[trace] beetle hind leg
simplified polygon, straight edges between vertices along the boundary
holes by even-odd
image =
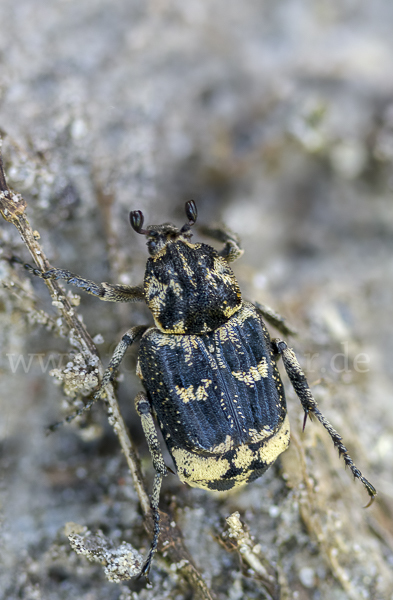
[[[272,341],[273,346],[276,353],[282,356],[284,366],[293,387],[302,405],[305,412],[305,420],[308,414],[315,416],[328,432],[335,446],[354,476],[360,480],[366,489],[370,497],[369,506],[376,496],[377,492],[373,485],[363,476],[360,470],[356,467],[345,446],[342,442],[342,438],[320,411],[316,402],[311,392],[306,378],[302,370],[293,350],[288,348],[285,342],[276,339]]]
[[[156,473],[154,481],[152,494],[151,497],[151,507],[153,514],[153,520],[154,526],[153,533],[153,537],[147,558],[143,566],[141,571],[140,576],[145,576],[147,580],[154,555],[157,550],[158,543],[160,532],[160,517],[158,505],[159,505],[159,499],[162,480],[162,473]]]
[[[153,512],[153,518],[154,524],[153,537],[148,556],[142,569],[141,574],[148,578],[148,575],[153,557],[157,549],[160,531],[159,499],[162,480],[162,477],[167,475],[167,470],[162,453],[150,404],[148,399],[145,393],[141,392],[137,396],[135,400],[136,409],[141,419],[142,427],[147,441],[153,464],[156,472],[151,498],[151,508]]]

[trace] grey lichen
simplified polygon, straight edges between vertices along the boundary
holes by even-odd
[[[103,565],[106,578],[110,581],[116,583],[136,577],[140,573],[143,563],[143,558],[141,554],[133,548],[131,544],[124,542],[117,546],[99,530],[96,534],[91,533],[87,528],[74,523],[68,523],[65,528],[66,534],[73,550],[78,554],[82,555],[92,562],[97,562]]]

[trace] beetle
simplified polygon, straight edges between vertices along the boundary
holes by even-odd
[[[363,483],[370,497],[370,505],[377,491],[354,464],[340,436],[319,410],[295,354],[283,340],[270,338],[263,319],[273,324],[280,332],[287,331],[282,320],[265,306],[244,301],[234,274],[229,264],[243,254],[237,236],[229,230],[205,228],[206,233],[224,244],[219,252],[209,245],[191,242],[191,229],[197,218],[196,204],[191,199],[185,205],[187,221],[180,229],[170,223],[143,228],[144,218],[140,210],[130,212],[130,225],[139,234],[146,236],[149,255],[143,284],[137,286],[98,284],[65,270],[53,268],[44,272],[27,264],[23,266],[33,274],[44,279],[64,280],[105,301],[122,302],[145,301],[153,315],[154,326],[137,326],[128,330],[117,346],[95,394],[75,416],[80,414],[100,398],[121,362],[128,347],[140,339],[137,373],[145,389],[137,394],[135,401],[156,473],[151,498],[154,523],[153,541],[141,573],[147,576],[157,547],[160,530],[158,509],[161,481],[168,471],[161,451],[156,428],[157,420],[181,481],[195,487],[222,491],[246,484],[261,476],[289,446],[290,432],[284,389],[276,364],[280,357],[304,411],[303,430],[308,415],[316,417],[325,428],[353,475]]]

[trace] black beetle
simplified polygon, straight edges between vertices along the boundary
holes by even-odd
[[[360,478],[372,501],[377,491],[363,476],[350,457],[339,435],[320,412],[294,353],[284,342],[278,339],[271,340],[261,317],[272,323],[282,332],[288,331],[281,318],[266,307],[243,301],[237,281],[228,264],[242,254],[237,236],[226,229],[205,229],[207,233],[224,244],[220,253],[207,244],[191,243],[191,228],[197,217],[196,204],[190,200],[185,206],[188,222],[180,229],[169,223],[143,229],[143,214],[139,211],[130,212],[130,222],[135,231],[146,236],[149,253],[143,285],[134,287],[123,285],[97,284],[65,270],[53,269],[43,272],[26,264],[24,268],[44,279],[62,279],[105,301],[123,302],[146,301],[153,315],[156,326],[134,326],[122,337],[105,372],[99,389],[79,414],[99,398],[118,367],[128,347],[137,339],[141,341],[137,371],[146,391],[137,395],[136,404],[156,472],[151,501],[155,525],[153,542],[141,573],[147,576],[159,536],[159,495],[162,477],[167,474],[158,439],[154,419],[156,418],[173,459],[180,479],[192,486],[221,491],[250,482],[262,475],[288,446],[290,433],[284,390],[275,362],[281,356],[287,373],[305,411],[304,426],[308,414],[315,416],[329,432],[333,442],[356,478]]]

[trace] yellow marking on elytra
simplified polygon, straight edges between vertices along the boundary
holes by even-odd
[[[197,400],[201,401],[202,400],[206,400],[208,397],[208,389],[211,384],[212,384],[212,380],[208,379],[204,379],[200,381],[202,385],[198,386],[197,390],[196,391],[196,396]]]
[[[272,464],[277,459],[280,454],[286,450],[289,444],[290,436],[290,427],[288,415],[286,415],[284,420],[280,428],[269,441],[261,446],[259,450],[259,458],[268,464]]]
[[[230,464],[228,460],[221,457],[206,457],[195,454],[181,448],[172,448],[172,453],[177,469],[178,475],[181,481],[188,483],[190,486],[209,489],[209,484],[213,481],[220,480],[228,471]]]
[[[195,400],[194,387],[192,385],[187,388],[181,387],[177,385],[175,387],[176,392],[184,403],[188,403],[190,401]]]
[[[249,441],[249,443],[257,443],[271,437],[273,432],[270,426],[267,425],[264,427],[259,431],[255,429],[248,429]]]
[[[251,366],[248,371],[232,371],[232,375],[238,380],[244,383],[248,386],[253,387],[256,382],[268,376],[268,365],[265,357],[262,357],[261,361],[259,362],[257,366]]]
[[[177,448],[171,449],[178,472],[179,478],[193,487],[211,489],[211,484],[222,481],[231,482],[233,487],[238,487],[247,483],[253,471],[251,466],[257,458],[261,463],[261,467],[273,464],[280,454],[285,451],[289,444],[289,436],[290,432],[288,415],[285,419],[279,429],[271,437],[271,432],[266,427],[258,433],[254,434],[252,440],[238,447],[232,459],[225,454],[232,451],[233,446],[231,436],[227,436],[224,442],[211,449],[212,455],[207,457],[196,454],[183,449]],[[226,478],[232,465],[241,472],[229,479]],[[260,449],[255,450],[251,449],[249,443],[261,441]],[[263,441],[270,435],[270,439]]]
[[[215,446],[210,449],[211,454],[221,455],[230,450],[233,448],[233,438],[229,435],[227,435],[224,442]]]
[[[212,382],[209,378],[201,380],[201,385],[197,387],[194,392],[194,386],[190,385],[190,386],[186,388],[176,385],[175,390],[180,397],[183,402],[187,403],[191,401],[205,401],[208,397],[208,389]]]
[[[229,327],[221,326],[215,333],[216,337],[219,337],[220,342],[223,343],[229,340],[230,342],[238,348],[240,348],[238,333],[235,327]]]
[[[246,469],[251,464],[255,457],[254,453],[248,445],[244,444],[238,448],[232,462],[237,468],[242,469]]]

